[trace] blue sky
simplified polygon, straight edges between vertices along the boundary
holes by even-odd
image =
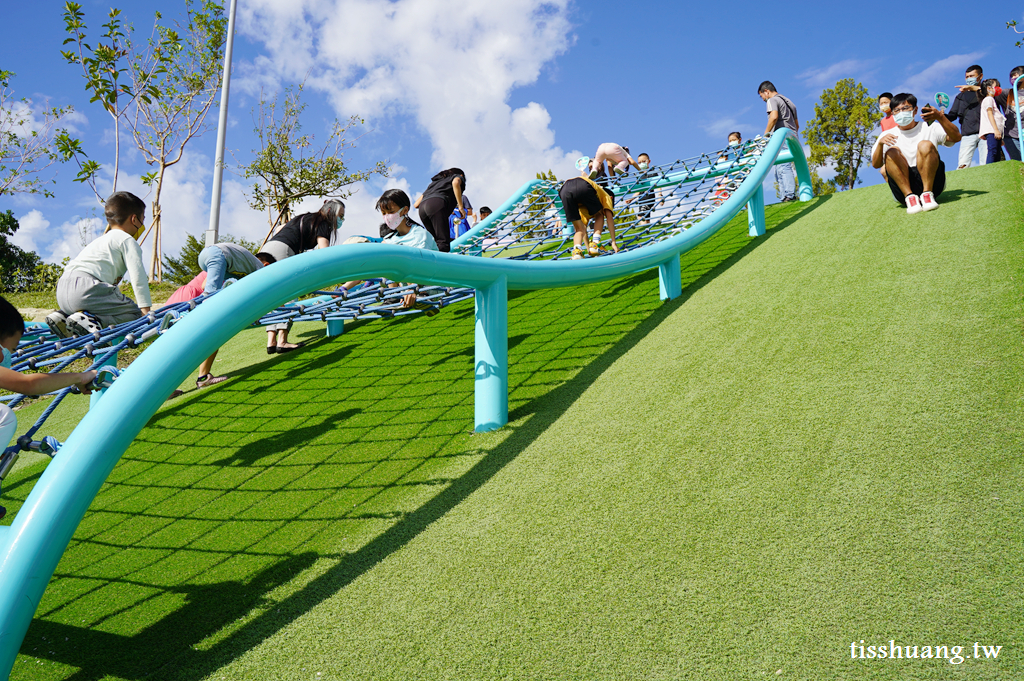
[[[353,169],[387,158],[396,168],[392,178],[370,180],[350,198],[346,233],[376,232],[372,203],[385,187],[399,186],[415,195],[440,168],[458,165],[468,173],[467,193],[477,205],[497,205],[536,172],[551,168],[562,178],[575,174],[571,164],[580,153],[591,155],[599,143],[611,140],[650,154],[656,163],[697,154],[723,146],[728,130],[738,129],[748,136],[764,131],[765,112],[755,88],[767,78],[796,103],[802,122],[811,119],[819,92],[847,76],[863,82],[873,94],[907,89],[924,98],[941,89],[953,95],[967,65],[981,62],[987,76],[1002,79],[1024,56],[1004,22],[1024,16],[1007,14],[972,20],[969,32],[963,29],[963,3],[935,2],[915,13],[913,35],[896,36],[899,22],[879,10],[856,12],[826,3],[786,3],[784,11],[763,3],[635,3],[559,0],[240,0],[228,142],[239,160],[248,160],[255,145],[250,114],[261,88],[268,93],[306,78],[306,130],[318,137],[333,118],[359,114],[367,119],[365,133],[345,156]],[[6,37],[0,45],[0,67],[17,73],[11,85],[16,95],[77,108],[76,130],[91,157],[104,164],[112,161],[112,124],[97,104],[89,104],[80,71],[64,63],[59,53],[64,35],[60,1],[5,3]],[[72,182],[72,166],[57,167],[56,198],[2,197],[0,210],[12,209],[23,225],[15,242],[53,261],[78,251],[80,228],[96,229],[99,211],[89,189]],[[207,226],[215,129],[190,144],[187,159],[171,174],[165,194],[165,251],[176,252],[187,231],[199,235]],[[265,235],[268,218],[247,208],[242,179],[227,175],[221,230],[255,239]],[[157,9],[168,19],[180,12],[181,1],[134,0],[120,4],[125,18],[146,34]],[[135,153],[124,156],[119,187],[146,194],[137,177],[149,170]],[[104,20],[111,1],[82,0],[88,26],[95,33]],[[865,185],[879,182],[876,170],[862,169]],[[955,148],[942,153],[949,167],[955,164]],[[302,208],[313,209],[320,203],[311,199]]]

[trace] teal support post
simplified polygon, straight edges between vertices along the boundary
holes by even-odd
[[[503,275],[487,287],[475,289],[475,431],[485,432],[497,429],[508,423],[508,294],[507,277]]]
[[[99,400],[106,392],[107,388],[102,388],[93,391],[90,396],[90,401],[89,406],[90,410],[94,408]],[[116,369],[118,352],[116,352],[105,358],[99,366],[114,366]],[[114,344],[121,342],[120,337]]]
[[[754,237],[764,236],[766,229],[764,193],[763,185],[759,185],[747,203],[748,215],[749,236]]]
[[[680,296],[682,291],[681,280],[681,270],[679,253],[677,252],[672,257],[658,265],[659,271],[659,278],[660,296],[661,300],[671,300]]]
[[[344,320],[340,319],[329,319],[327,322],[327,328],[326,335],[330,338],[341,336],[344,332]]]

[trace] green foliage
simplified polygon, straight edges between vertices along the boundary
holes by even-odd
[[[834,184],[840,190],[853,188],[858,182],[857,173],[869,153],[874,140],[872,132],[881,117],[877,104],[863,85],[848,77],[837,82],[834,88],[824,90],[815,106],[815,117],[805,127],[803,133],[811,151],[808,161],[811,166],[834,164],[837,172]]]
[[[73,111],[73,107],[33,109],[33,101],[26,98],[16,99],[8,86],[15,73],[0,69],[0,196],[22,193],[53,197],[53,192],[46,186],[54,183],[53,178],[45,179],[40,175],[55,162],[64,162],[70,158],[64,152],[62,148],[79,144],[66,130],[57,126]],[[41,120],[35,120],[35,114],[40,114]]]
[[[220,4],[211,0],[185,0],[183,18],[170,26],[161,24],[161,14],[157,12],[152,33],[145,43],[132,47],[129,70],[135,90],[146,87],[160,94],[154,98],[137,97],[126,119],[136,145],[146,163],[156,169],[142,176],[143,183],[154,188],[151,204],[151,225],[154,247],[151,276],[160,279],[163,236],[161,196],[166,168],[179,162],[189,141],[207,131],[206,116],[217,98],[221,81],[227,22]]]
[[[197,276],[201,270],[198,261],[199,254],[205,247],[205,235],[197,237],[191,234],[186,234],[186,241],[178,256],[165,256],[163,264],[165,278],[179,286],[187,283]],[[236,243],[254,253],[258,252],[259,244],[221,233],[219,237],[220,242]]]
[[[24,251],[8,239],[19,229],[19,224],[11,210],[0,212],[0,292],[11,293],[26,291],[32,285],[34,271],[41,261],[36,253]]]
[[[119,9],[111,8],[108,13],[108,22],[104,24],[100,42],[94,47],[87,43],[85,18],[79,3],[67,1],[64,6],[65,31],[68,35],[62,45],[72,44],[72,50],[61,50],[61,55],[68,64],[81,66],[86,83],[85,89],[91,93],[90,103],[98,101],[115,122],[115,147],[112,191],[116,191],[120,146],[120,121],[130,106],[137,101],[149,103],[160,98],[162,93],[153,78],[166,71],[166,64],[176,52],[174,45],[163,36],[156,52],[158,56],[148,67],[147,72],[135,73],[128,64],[132,53],[131,26],[122,23]],[[104,200],[96,185],[97,174],[102,165],[88,159],[81,145],[67,145],[61,147],[68,160],[73,159],[78,163],[80,171],[74,180],[89,185],[100,202]]]
[[[1008,22],[1007,23],[1006,27],[1013,30],[1015,34],[1020,34],[1024,33],[1024,31],[1021,31],[1016,28],[1019,23],[1015,20]],[[1024,41],[1017,40],[1014,45],[1019,48],[1024,45]]]
[[[825,181],[820,176],[817,168],[811,168],[810,173],[813,195],[818,196],[835,193],[837,190],[835,179]]]
[[[58,281],[71,258],[65,257],[60,265],[49,263],[41,263],[36,266],[34,274],[34,280],[32,286],[27,290],[34,291],[51,291],[55,293]]]
[[[346,198],[350,194],[342,189],[346,186],[363,181],[375,174],[387,176],[389,171],[386,161],[379,161],[373,169],[349,172],[344,163],[344,150],[355,145],[346,138],[347,130],[365,122],[354,115],[344,126],[336,119],[332,124],[325,143],[314,147],[314,136],[303,133],[300,118],[306,106],[301,100],[303,86],[286,88],[281,99],[268,100],[261,95],[258,108],[254,110],[255,132],[260,142],[260,149],[254,150],[255,160],[239,169],[246,179],[254,180],[248,202],[256,210],[270,210],[276,214],[275,225],[291,219],[291,206],[307,196]]]

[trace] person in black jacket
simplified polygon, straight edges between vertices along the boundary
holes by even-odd
[[[466,187],[465,172],[458,168],[451,168],[439,172],[431,178],[431,183],[416,202],[422,224],[434,238],[439,251],[450,252],[449,216],[457,209],[466,217],[462,194]]]
[[[958,169],[970,167],[979,139],[980,117],[980,100],[977,93],[984,79],[981,65],[971,65],[966,71],[966,85],[957,85],[959,92],[946,115],[952,123],[960,118],[961,138],[958,159]],[[986,154],[982,153],[979,157],[979,164],[984,166]]]
[[[1008,88],[1002,88],[1001,93],[997,94],[995,98],[997,104],[1005,114],[1005,121],[1002,136],[1002,140],[1008,155],[1011,159],[1021,161],[1021,154],[1019,143],[1019,135],[1017,129],[1016,111],[1013,107],[1016,101],[1012,94],[1012,85],[1015,79],[1024,73],[1024,64],[1015,67],[1009,72]],[[962,93],[970,91],[976,93],[980,92],[980,84],[957,86]],[[1024,79],[1019,86],[1024,93]]]
[[[304,213],[293,218],[264,244],[260,252],[268,254],[278,261],[312,250],[328,247],[334,243],[337,231],[345,220],[345,205],[341,200],[330,199],[325,201],[320,210],[314,213]],[[287,339],[290,323],[271,325],[267,327],[268,336],[267,353],[271,354],[288,352],[302,346],[289,343]]]

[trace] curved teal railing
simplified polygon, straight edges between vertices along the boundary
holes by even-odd
[[[287,259],[247,277],[209,299],[159,338],[123,373],[89,411],[48,466],[9,527],[0,527],[0,674],[9,674],[42,594],[84,514],[120,457],[174,388],[178,386],[202,360],[266,312],[308,292],[342,280],[384,276],[394,280],[474,288],[476,292],[475,415],[477,431],[493,430],[508,422],[507,371],[507,291],[562,287],[608,280],[659,267],[662,299],[672,299],[681,294],[680,254],[703,242],[748,204],[751,234],[764,234],[763,183],[773,163],[795,162],[801,201],[812,197],[808,166],[796,136],[789,130],[774,134],[750,174],[737,191],[712,214],[679,235],[642,249],[581,261],[526,261],[470,257],[383,244],[338,246]]]

